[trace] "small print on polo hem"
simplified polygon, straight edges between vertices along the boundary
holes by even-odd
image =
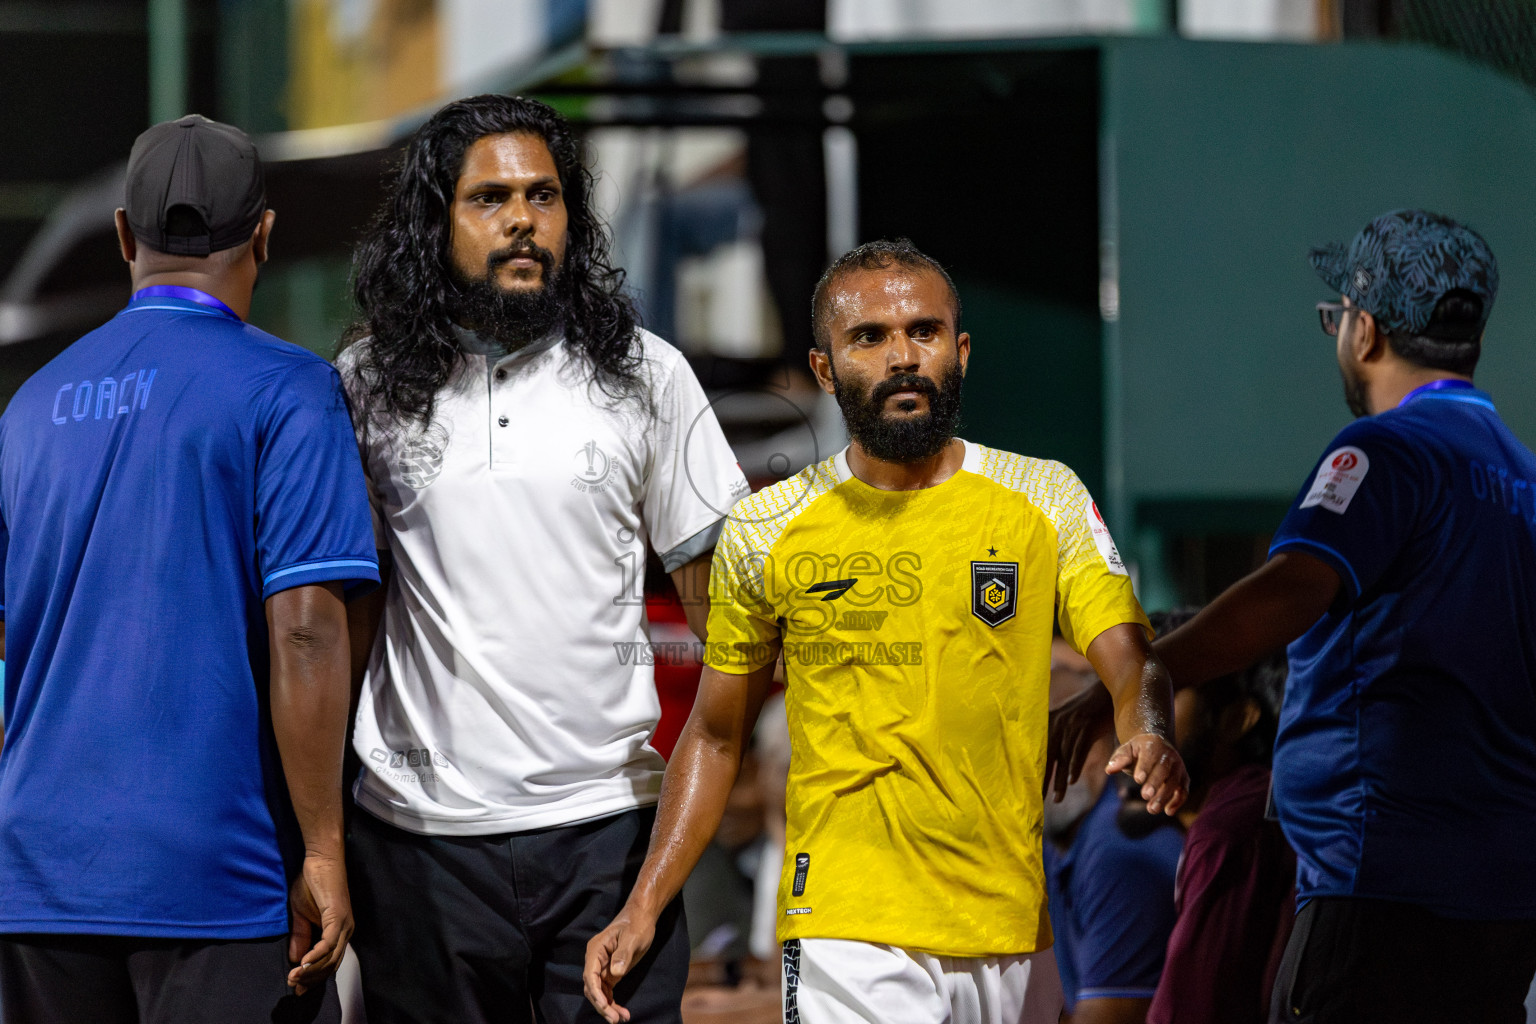
[[[795,859],[795,872],[793,880],[792,893],[793,897],[801,897],[805,894],[810,858],[809,853],[797,853]]]

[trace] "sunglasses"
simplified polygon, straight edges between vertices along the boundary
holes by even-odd
[[[1318,302],[1316,306],[1323,332],[1330,337],[1335,337],[1339,334],[1345,314],[1351,312],[1359,312],[1358,307],[1348,307],[1336,302]]]

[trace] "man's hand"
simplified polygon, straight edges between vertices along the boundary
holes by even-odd
[[[630,1020],[630,1011],[614,1002],[613,991],[619,982],[647,952],[654,938],[656,917],[639,912],[627,905],[606,928],[588,942],[583,979],[585,994],[592,1006],[611,1024],[618,1024]]]
[[[302,996],[310,986],[319,984],[339,967],[354,927],[344,865],[341,859],[313,854],[306,856],[301,875],[295,880],[290,893],[291,932],[288,953],[289,961],[298,964],[288,974],[288,984]]]
[[[1107,690],[1097,681],[1049,712],[1046,771],[1045,776],[1046,792],[1059,802],[1065,795],[1069,786],[1079,778],[1090,750],[1100,737],[1111,732],[1114,726],[1113,702]]]
[[[1190,781],[1181,757],[1171,742],[1158,734],[1144,733],[1133,737],[1116,750],[1106,766],[1107,775],[1127,770],[1142,788],[1141,793],[1149,812],[1174,815],[1187,799]]]
[[[652,943],[659,914],[681,892],[685,879],[718,829],[749,738],[773,678],[776,659],[744,675],[726,673],[706,665],[701,674],[698,696],[666,769],[648,852],[635,883],[615,920],[589,942],[583,974],[584,995],[605,1020],[613,1024],[631,1019],[629,1011],[613,1002],[613,987],[636,967]]]
[[[1172,685],[1166,669],[1153,653],[1141,625],[1127,623],[1105,629],[1089,645],[1085,653],[1113,702],[1116,735],[1126,740],[1109,761],[1106,770],[1111,774],[1128,769],[1138,784],[1142,784],[1149,812],[1172,814],[1187,800],[1189,781],[1181,758],[1172,742]]]

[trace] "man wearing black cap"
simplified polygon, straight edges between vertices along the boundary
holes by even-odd
[[[148,129],[134,144],[116,227],[136,291],[116,318],[73,344],[24,384],[0,419],[0,639],[8,662],[0,794],[0,1018],[20,1022],[257,1022],[337,1016],[326,983],[353,929],[342,855],[340,772],[348,695],[344,587],[378,582],[364,483],[339,379],[328,363],[244,323],[272,227],[257,150],[241,131],[194,115]]]
[[[1272,793],[1284,832],[1297,853],[1300,911],[1275,985],[1272,1021],[1365,1022],[1524,1021],[1522,1003],[1536,968],[1536,458],[1503,424],[1490,397],[1471,382],[1499,279],[1493,255],[1480,235],[1453,221],[1420,210],[1397,210],[1374,220],[1351,243],[1312,250],[1312,264],[1341,300],[1319,304],[1324,331],[1335,338],[1346,399],[1358,419],[1337,435],[1275,535],[1269,561],[1154,646],[1180,688],[1200,684],[1288,643],[1290,668],[1275,750]]]

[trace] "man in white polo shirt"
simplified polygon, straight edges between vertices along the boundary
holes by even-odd
[[[703,638],[709,559],[725,513],[748,487],[698,383],[678,351],[638,327],[590,202],[592,180],[567,122],[543,103],[482,95],[445,106],[414,136],[385,210],[358,253],[357,295],[366,335],[338,358],[351,395],[383,549],[394,566],[383,597],[352,606],[362,636],[376,635],[361,684],[353,747],[362,761],[350,845],[364,995],[370,1023],[571,1020],[590,1015],[580,981],[586,943],[622,905],[645,853],[664,765],[649,741],[660,711],[649,660],[641,583],[648,549],[656,552],[686,598],[690,622]],[[627,1001],[638,1021],[677,1021],[689,947],[679,904],[671,909]]]

